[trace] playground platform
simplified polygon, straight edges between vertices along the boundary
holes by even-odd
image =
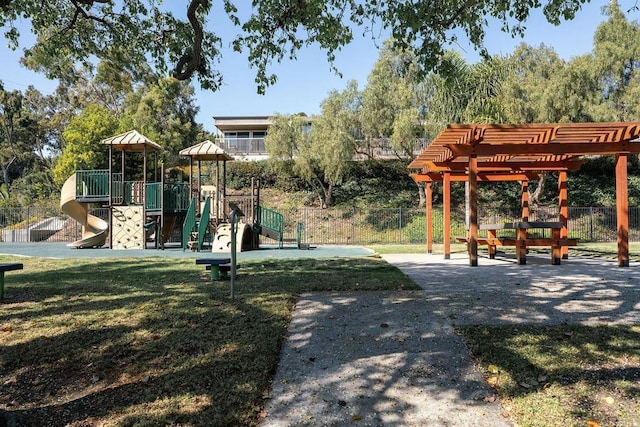
[[[17,243],[1,242],[0,247],[0,255],[8,255],[57,259],[74,258],[130,258],[157,257],[193,259],[211,256],[211,251],[204,251],[196,252],[179,248],[167,248],[163,250],[153,249],[126,249],[122,250],[103,248],[95,248],[80,249],[66,246],[66,243]],[[374,252],[361,246],[344,246],[322,245],[306,250],[302,250],[292,246],[280,249],[275,245],[261,245],[260,249],[243,252],[237,252],[237,259],[296,258],[354,257],[372,255]]]

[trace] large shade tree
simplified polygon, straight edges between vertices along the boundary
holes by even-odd
[[[0,25],[12,46],[17,48],[20,38],[17,22],[24,17],[30,20],[32,32],[38,37],[36,43],[26,47],[25,56],[38,59],[31,66],[39,66],[51,77],[59,77],[70,64],[80,62],[90,64],[94,57],[116,61],[121,64],[146,62],[147,57],[162,74],[170,70],[174,77],[183,80],[196,76],[204,88],[218,89],[222,77],[215,65],[221,56],[221,47],[231,42],[236,50],[247,52],[250,65],[255,68],[258,91],[262,91],[277,80],[268,68],[273,62],[295,57],[298,50],[307,45],[316,45],[325,51],[331,64],[338,49],[352,41],[356,35],[365,33],[373,37],[390,32],[397,47],[413,46],[422,69],[426,72],[439,62],[446,45],[454,42],[462,32],[477,49],[484,51],[485,32],[490,18],[496,18],[503,30],[515,36],[524,34],[526,21],[532,9],[541,7],[548,22],[558,24],[564,19],[572,19],[587,0],[546,1],[532,0],[471,0],[460,2],[433,0],[420,0],[409,2],[402,0],[379,1],[375,0],[270,0],[250,2],[223,0],[220,8],[215,8],[212,0],[191,0],[179,6],[154,0],[131,0],[119,2],[108,0],[64,0],[53,2],[34,0],[1,0],[0,5]],[[206,23],[226,16],[240,30],[233,40],[222,40]],[[462,30],[456,33],[449,31],[455,28]]]
[[[85,109],[76,117],[72,120],[63,133],[63,152],[57,159],[53,171],[53,176],[57,184],[62,185],[66,179],[78,170],[97,169],[106,169],[108,165],[107,147],[101,144],[102,140],[115,134],[119,123],[110,110],[100,106],[92,105]]]
[[[352,160],[356,152],[359,112],[361,104],[361,98],[355,81],[350,81],[344,91],[331,91],[322,104],[322,112],[313,122],[313,126],[309,129],[309,119],[299,115],[277,115],[273,117],[269,132],[265,140],[266,148],[277,171],[284,174],[296,175],[304,179],[317,194],[320,206],[327,207],[332,204],[333,189],[342,182],[348,162]]]

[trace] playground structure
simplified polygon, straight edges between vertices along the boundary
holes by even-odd
[[[284,219],[281,213],[264,207],[260,205],[260,181],[252,178],[251,195],[229,195],[226,190],[226,162],[234,159],[213,142],[208,140],[180,151],[180,156],[190,158],[189,177],[190,194],[197,194],[192,200],[183,225],[183,250],[189,249],[200,251],[209,244],[212,252],[221,252],[226,253],[231,251],[232,228],[230,221],[232,206],[238,207],[246,215],[238,219],[235,231],[235,245],[238,251],[258,250],[261,236],[275,240],[280,249],[288,239],[284,239]],[[202,172],[202,162],[215,162],[215,176],[213,185],[202,185],[202,178],[206,176]],[[296,237],[295,241],[299,242],[301,237]],[[302,230],[298,225],[299,236]]]
[[[113,249],[145,249],[149,240],[154,248],[162,248],[188,207],[189,200],[188,185],[180,183],[165,183],[164,178],[164,170],[159,166],[158,155],[162,147],[136,131],[133,130],[101,141],[109,147],[109,168],[105,170],[79,170],[67,180],[61,193],[61,207],[64,212],[83,226],[82,238],[68,245],[79,248],[103,247],[108,241],[108,246]],[[109,214],[107,219],[100,219],[90,214],[87,207],[93,203],[108,207]],[[120,172],[114,172],[114,164],[119,154]],[[142,165],[142,169],[133,167],[132,160]],[[152,173],[147,170],[151,165]]]
[[[209,140],[180,151],[180,155],[190,159],[189,182],[165,182],[164,167],[158,163],[158,154],[163,148],[137,131],[133,130],[101,141],[109,147],[109,168],[105,170],[79,170],[67,179],[62,189],[60,204],[62,211],[82,225],[82,237],[68,246],[79,248],[97,248],[107,244],[110,249],[163,249],[179,226],[183,250],[203,251],[208,245],[213,252],[229,252],[231,247],[230,202],[248,214],[238,222],[235,234],[238,251],[258,249],[260,236],[274,239],[282,249],[284,241],[284,221],[281,213],[259,206],[259,181],[253,180],[251,196],[230,196],[226,194],[226,162],[234,159]],[[215,185],[202,185],[201,161],[216,161]],[[90,213],[89,204],[99,204],[109,209],[108,218],[100,218]],[[114,164],[118,164],[119,159],[120,172],[114,172]],[[133,162],[143,167],[134,168]],[[197,170],[193,165],[197,160]],[[197,172],[197,180],[192,176]]]

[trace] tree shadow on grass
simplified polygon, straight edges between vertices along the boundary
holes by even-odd
[[[379,260],[298,260],[244,261],[237,287],[237,299],[229,300],[229,282],[210,282],[206,271],[191,260],[146,259],[108,260],[94,261],[27,260],[26,271],[11,284],[11,293],[32,296],[0,304],[0,324],[10,326],[3,337],[0,359],[0,405],[20,415],[33,425],[81,425],[108,421],[120,425],[145,424],[256,425],[271,376],[275,370],[296,295],[309,290],[337,290],[353,286],[354,277],[363,276],[362,288],[413,286],[401,273]],[[373,273],[381,278],[367,280]]]

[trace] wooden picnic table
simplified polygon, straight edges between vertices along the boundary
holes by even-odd
[[[516,247],[516,259],[520,265],[526,265],[526,260],[527,248],[537,246],[547,246],[551,247],[551,257],[553,265],[560,265],[562,256],[562,246],[573,246],[577,245],[577,239],[561,238],[561,230],[563,226],[563,222],[545,221],[518,221],[494,224],[484,224],[479,227],[482,230],[487,230],[488,236],[486,239],[478,238],[478,244],[487,244],[490,258],[495,258],[497,245]],[[546,229],[550,230],[550,237],[531,237],[527,234],[529,229]],[[506,229],[512,229],[516,231],[515,238],[497,236],[497,230],[503,230]]]

